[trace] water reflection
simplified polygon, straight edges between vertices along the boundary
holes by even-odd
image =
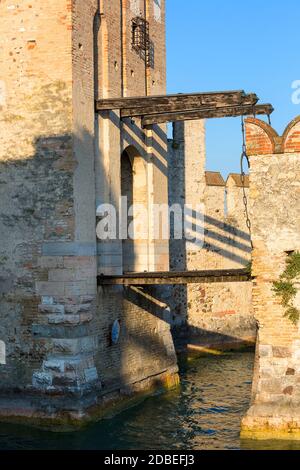
[[[241,449],[246,450],[254,450],[258,451],[269,450],[280,450],[284,451],[289,450],[300,450],[300,441],[277,440],[241,440]]]
[[[235,354],[221,356],[200,358],[189,363],[188,367],[183,367],[181,389],[166,394],[150,398],[143,403],[111,419],[107,419],[80,432],[63,435],[7,425],[0,425],[0,449],[84,449],[129,450],[133,449],[158,450],[247,449],[300,449],[300,443],[239,441],[240,420],[249,406],[254,357],[252,353]]]

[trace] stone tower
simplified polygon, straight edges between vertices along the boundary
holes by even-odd
[[[154,288],[146,292],[139,289],[97,288],[97,274],[122,274],[125,265],[133,270],[167,270],[169,261],[167,241],[151,239],[153,216],[150,210],[147,242],[128,247],[118,240],[99,241],[96,237],[96,208],[101,204],[113,204],[119,217],[119,200],[129,172],[132,197],[150,207],[153,202],[167,202],[167,140],[164,126],[142,129],[139,120],[120,121],[118,110],[95,115],[95,99],[165,93],[165,17],[163,0],[36,0],[17,3],[5,0],[0,2],[0,189],[0,281],[1,300],[0,319],[0,393],[0,414],[3,419],[23,418],[39,424],[72,425],[103,413],[107,406],[160,386],[177,383],[177,364],[169,326],[164,320],[164,306],[159,302]],[[141,49],[139,23],[149,31],[147,54]],[[116,323],[120,329],[120,338],[112,342],[111,329]]]

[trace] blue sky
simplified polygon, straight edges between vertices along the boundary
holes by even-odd
[[[232,90],[243,89],[247,92],[256,92],[261,102],[273,104],[275,110],[272,116],[272,125],[280,134],[290,120],[300,113],[300,106],[292,103],[292,82],[300,79],[300,4],[299,0],[254,0],[247,2],[236,0],[212,0],[208,1],[196,0],[166,0],[167,8],[167,63],[168,93]],[[226,118],[207,120],[207,170],[222,171],[224,177],[230,172],[239,171],[239,163],[241,148],[240,118]]]

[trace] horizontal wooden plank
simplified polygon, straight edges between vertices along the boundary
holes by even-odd
[[[125,274],[121,276],[98,276],[98,285],[102,286],[107,285],[121,285],[125,286],[138,285],[182,285],[202,283],[231,282],[246,282],[251,280],[251,275],[245,270],[237,269],[235,270],[224,270],[202,271],[178,272],[167,272],[145,273],[135,273]]]
[[[228,99],[232,103],[239,103],[246,95],[243,90],[238,90],[236,91],[225,91],[209,92],[185,94],[156,95],[152,96],[129,97],[123,98],[114,98],[104,99],[96,101],[96,110],[100,111],[116,109],[141,108],[145,108],[149,106],[161,106],[176,105],[182,103],[188,104],[197,102],[197,104],[202,105],[214,104]]]
[[[163,113],[154,115],[144,116],[142,119],[142,126],[145,127],[154,124],[158,124],[170,122],[193,120],[201,119],[218,118],[242,116],[257,115],[270,115],[274,110],[271,104],[260,104],[262,105],[248,106],[228,106],[221,108],[212,108],[200,109],[196,111],[181,112],[177,113]]]
[[[171,103],[160,105],[156,104],[143,107],[129,108],[125,108],[121,109],[120,114],[121,118],[132,117],[132,118],[136,117],[161,113],[178,112],[185,112],[209,108],[216,108],[216,109],[231,105],[249,105],[254,106],[258,101],[257,95],[253,94],[245,95],[241,97],[230,94],[218,97],[214,96],[204,98],[200,95],[197,99],[195,98],[175,103]]]

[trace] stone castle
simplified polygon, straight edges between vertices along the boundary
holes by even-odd
[[[292,121],[282,138],[267,124],[255,118],[247,119],[247,147],[251,162],[250,184],[247,176],[244,186],[240,174],[231,174],[225,182],[220,174],[206,171],[204,120],[175,122],[173,126],[173,139],[168,140],[165,123],[143,127],[140,118],[121,117],[119,108],[95,113],[95,100],[112,98],[162,95],[166,93],[165,0],[48,0],[17,3],[1,0],[0,5],[0,65],[0,302],[0,420],[25,422],[54,429],[72,429],[157,390],[177,386],[179,379],[175,347],[203,351],[237,348],[257,343],[252,406],[242,425],[244,434],[253,437],[269,435],[299,435],[299,367],[300,338],[298,328],[283,317],[282,307],[272,293],[272,283],[282,272],[287,253],[299,250],[299,208],[297,204],[300,176],[296,162],[300,152],[300,120]],[[121,276],[126,272],[180,272],[200,270],[233,270],[247,267],[252,257],[254,282],[202,282],[184,285],[151,285],[145,286],[97,285],[97,276]],[[198,251],[186,240],[154,238],[152,230],[156,219],[152,206],[158,204],[204,204],[204,248]],[[147,240],[98,240],[95,227],[102,216],[96,210],[102,204],[113,204],[120,219],[122,210],[119,203],[121,195],[149,208]],[[251,212],[253,252],[243,204],[244,191],[248,197]],[[147,49],[140,46],[146,37]]]

